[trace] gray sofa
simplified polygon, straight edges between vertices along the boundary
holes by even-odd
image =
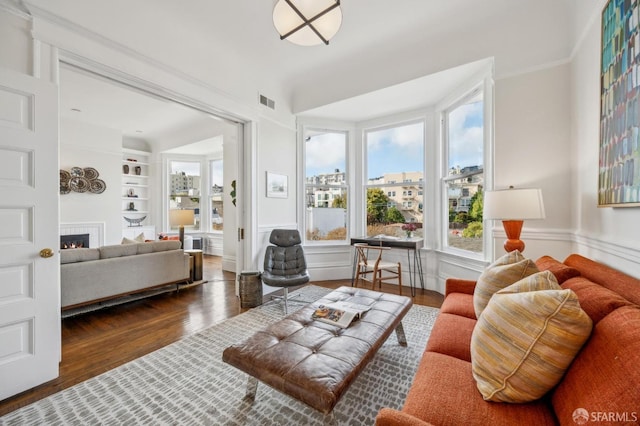
[[[139,292],[152,288],[175,283],[188,282],[190,275],[190,256],[181,249],[179,241],[156,241],[152,242],[104,246],[97,248],[66,249],[60,251],[61,269],[61,306],[63,310]]]

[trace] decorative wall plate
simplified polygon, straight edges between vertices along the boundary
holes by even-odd
[[[64,182],[60,182],[60,194],[67,194],[71,192],[71,188],[70,190],[68,181]]]
[[[96,179],[99,175],[99,173],[95,168],[89,167],[87,167],[83,169],[84,175],[84,177],[90,180]]]
[[[99,179],[94,179],[90,181],[90,191],[93,193],[98,194],[103,192],[106,188],[106,184],[103,180]]]
[[[72,190],[76,192],[82,193],[88,191],[90,188],[90,181],[83,177],[72,177],[70,181],[69,180],[69,185]]]
[[[60,183],[68,183],[71,177],[70,173],[68,171],[64,170],[60,170]]]
[[[71,176],[74,177],[83,177],[84,175],[84,171],[82,168],[78,167],[72,167],[70,171]]]

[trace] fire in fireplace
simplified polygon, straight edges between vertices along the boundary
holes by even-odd
[[[88,248],[90,243],[90,234],[77,234],[73,235],[60,235],[60,249],[81,248]]]

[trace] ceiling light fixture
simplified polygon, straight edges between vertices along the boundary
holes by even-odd
[[[323,43],[328,45],[330,40],[338,31],[342,22],[342,13],[339,0],[278,0],[273,11],[273,19],[274,25],[282,40],[286,39],[292,43],[304,46],[311,46]]]

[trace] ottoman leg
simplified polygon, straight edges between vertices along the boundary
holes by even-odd
[[[245,399],[248,400],[253,401],[255,398],[257,392],[258,380],[258,379],[252,376],[248,377]]]
[[[402,323],[401,321],[396,328],[397,329],[395,329],[399,345],[402,346],[407,346],[407,342],[405,334]]]

